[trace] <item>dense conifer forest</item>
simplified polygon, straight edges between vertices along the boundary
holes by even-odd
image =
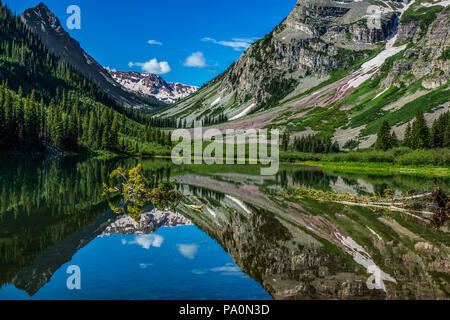
[[[25,152],[43,151],[48,146],[62,151],[77,152],[91,150],[103,150],[115,152],[138,152],[144,148],[149,148],[148,143],[163,145],[170,145],[170,137],[151,126],[149,118],[135,110],[127,109],[107,95],[92,81],[76,70],[64,60],[53,55],[31,31],[0,1],[0,151]]]

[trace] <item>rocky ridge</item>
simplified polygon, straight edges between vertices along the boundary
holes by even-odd
[[[299,0],[291,13],[270,33],[247,49],[237,62],[233,64],[222,74],[212,81],[203,89],[205,98],[196,97],[181,104],[175,109],[167,111],[163,115],[176,115],[196,105],[195,114],[188,113],[187,121],[193,120],[210,108],[209,114],[214,113],[214,109],[229,109],[229,119],[238,114],[243,110],[249,109],[243,116],[258,108],[270,108],[299,85],[315,78],[326,79],[334,70],[349,68],[356,62],[366,58],[377,48],[379,43],[390,38],[396,29],[397,4],[381,12],[380,29],[369,28],[366,16],[372,1],[344,1],[323,0],[319,1]],[[253,109],[248,107],[254,105]]]
[[[344,149],[349,142],[359,144],[360,148],[370,147],[374,142],[378,124],[382,119],[390,122],[399,138],[403,138],[405,126],[415,117],[419,104],[429,124],[441,114],[449,109],[449,104],[442,103],[450,92],[446,90],[450,77],[449,47],[450,43],[448,30],[449,2],[421,0],[401,1],[320,1],[300,0],[287,18],[268,35],[255,43],[225,72],[200,89],[196,94],[183,100],[159,115],[166,117],[179,117],[189,125],[206,117],[218,118],[222,113],[229,121],[212,126],[220,130],[275,127],[290,133],[291,137],[318,134],[332,138]],[[381,28],[371,28],[368,24],[370,8],[373,4],[381,8]]]
[[[123,89],[99,63],[82,49],[79,42],[72,38],[64,29],[60,21],[49,9],[45,4],[41,3],[35,7],[26,10],[20,14],[21,21],[34,33],[38,35],[47,48],[56,55],[65,59],[75,68],[85,76],[97,83],[101,89],[117,101],[129,107],[137,108],[154,109],[164,105],[153,97],[142,97]]]
[[[192,225],[193,223],[182,215],[168,211],[153,210],[152,212],[148,212],[140,214],[140,221],[138,222],[129,216],[125,215],[120,217],[109,225],[102,234],[104,235],[119,234],[130,235],[134,234],[137,235],[148,234],[157,230],[163,227],[173,227],[185,225]]]
[[[141,94],[141,95],[154,97],[163,102],[169,104],[175,103],[181,99],[186,97],[200,89],[198,87],[186,85],[179,83],[173,83],[167,82],[159,76],[150,73],[126,72],[114,70],[107,68],[107,70],[114,80],[127,90]]]

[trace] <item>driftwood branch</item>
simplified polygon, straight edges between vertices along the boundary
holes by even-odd
[[[403,198],[399,198],[391,199],[394,201],[402,202],[408,200],[412,200],[425,198],[430,197],[434,194],[432,193],[426,193],[424,194],[416,195],[408,197]]]
[[[337,203],[354,206],[366,207],[380,209],[387,209],[391,211],[395,211],[405,213],[413,217],[428,223],[431,223],[432,219],[432,217],[434,214],[433,212],[425,211],[420,211],[408,209],[386,204],[378,204],[364,203],[354,202],[338,201],[334,201]],[[424,217],[417,215],[419,214],[424,215],[430,217]]]
[[[450,217],[450,206],[449,199],[440,187],[435,186],[433,192],[400,198],[388,199],[380,199],[376,197],[371,198],[354,196],[347,194],[338,194],[322,192],[311,192],[301,189],[297,189],[296,192],[299,197],[310,197],[319,200],[329,201],[346,205],[356,206],[380,209],[385,209],[404,213],[428,223],[432,223],[435,228],[442,226]]]

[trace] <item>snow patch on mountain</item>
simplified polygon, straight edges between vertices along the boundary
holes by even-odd
[[[175,103],[200,89],[199,87],[186,85],[179,83],[173,83],[167,82],[159,76],[150,73],[126,72],[118,71],[114,69],[106,68],[109,73],[117,83],[126,89],[147,96],[152,96],[163,102],[170,104]]]

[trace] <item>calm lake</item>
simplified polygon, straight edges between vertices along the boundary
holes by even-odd
[[[450,188],[450,179],[394,175],[385,176],[343,173],[293,165],[282,166],[277,176],[261,177],[257,166],[175,166],[169,161],[149,159],[127,159],[103,160],[84,158],[67,158],[45,163],[39,159],[1,157],[0,162],[0,299],[321,299],[369,299],[373,298],[422,299],[450,298],[448,271],[450,267],[448,229],[433,230],[428,223],[406,214],[372,210],[304,199],[287,200],[280,195],[296,187],[363,195],[383,194],[387,188],[399,193],[430,190],[436,183],[448,192]],[[111,171],[120,166],[130,169],[141,162],[148,177],[153,177],[155,183],[175,179],[185,198],[175,212],[147,210],[140,222],[112,213],[102,195],[102,182],[108,182]],[[81,290],[70,290],[67,284],[69,266],[77,266],[81,272]],[[381,285],[373,290],[366,283],[371,274],[370,265],[381,269]]]

